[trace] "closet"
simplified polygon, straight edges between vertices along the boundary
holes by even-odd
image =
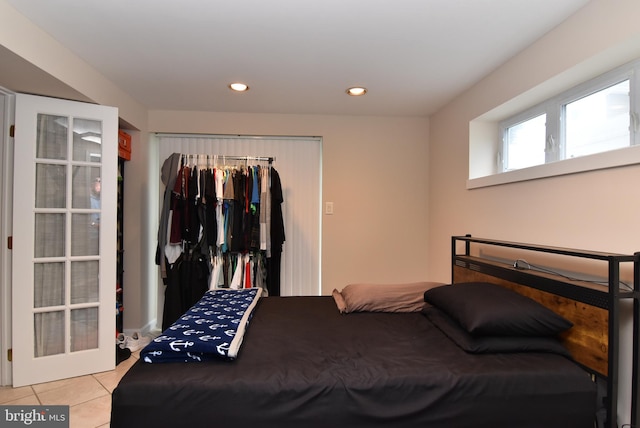
[[[174,153],[210,155],[210,160],[217,155],[219,163],[223,160],[222,155],[226,155],[226,161],[230,164],[230,157],[236,155],[249,155],[276,159],[272,164],[277,170],[282,180],[283,200],[282,208],[287,240],[283,246],[281,267],[280,292],[281,296],[317,295],[321,294],[321,226],[322,212],[321,201],[322,189],[321,176],[322,141],[320,137],[298,136],[193,134],[160,134],[154,134],[150,146],[150,151],[153,179],[149,187],[153,209],[150,226],[149,247],[156,249],[157,231],[165,186],[161,179],[162,164]],[[160,270],[156,268],[152,272],[157,275],[157,301],[158,325],[162,319],[163,301],[165,286],[160,279]],[[269,165],[263,161],[261,165]]]
[[[161,277],[165,285],[162,327],[166,328],[195,303],[207,289],[261,287],[266,295],[280,295],[280,275],[282,246],[286,239],[282,211],[283,196],[280,176],[273,164],[276,159],[269,157],[199,155],[174,153],[162,163],[161,176],[164,189],[158,236],[156,263],[160,266]]]

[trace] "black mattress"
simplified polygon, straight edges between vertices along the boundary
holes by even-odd
[[[453,343],[421,313],[339,313],[331,296],[316,297],[269,297],[260,299],[247,331],[237,359],[233,361],[151,364],[139,361],[128,371],[112,394],[111,427],[211,427],[232,425],[238,427],[415,427],[443,428],[486,427],[551,428],[592,427],[596,404],[595,386],[586,372],[566,357],[546,353],[468,354]]]

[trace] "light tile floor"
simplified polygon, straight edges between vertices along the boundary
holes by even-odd
[[[130,357],[116,366],[115,370],[63,380],[16,388],[10,387],[0,387],[0,404],[5,405],[70,405],[70,428],[108,428],[110,424],[111,394],[123,376],[139,357],[139,350]]]

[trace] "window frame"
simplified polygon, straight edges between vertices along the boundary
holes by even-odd
[[[499,147],[500,147],[498,155],[498,172],[505,172],[514,171],[523,168],[517,168],[507,169],[507,162],[509,155],[509,145],[507,139],[508,132],[511,128],[536,118],[544,114],[547,125],[549,122],[549,115],[546,109],[546,104],[542,103],[504,120],[499,123],[499,133],[501,140]],[[547,162],[546,157],[546,147],[545,150],[545,163]]]
[[[540,166],[556,162],[564,162],[577,159],[584,156],[572,158],[565,158],[566,149],[565,114],[565,106],[573,102],[594,94],[629,79],[630,115],[630,124],[629,131],[630,137],[629,146],[622,148],[608,150],[585,156],[597,156],[617,150],[626,150],[635,146],[640,146],[640,134],[639,130],[640,122],[639,114],[640,110],[640,86],[638,82],[640,74],[640,60],[636,60],[573,87],[545,101],[498,122],[498,134],[501,140],[498,146],[498,174],[502,174]],[[546,114],[545,163],[520,169],[507,169],[508,149],[507,133],[509,128],[534,118],[542,114]]]

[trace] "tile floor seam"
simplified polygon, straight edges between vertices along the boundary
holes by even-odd
[[[91,401],[107,398],[110,403],[113,392],[109,389],[113,381],[113,389],[116,388],[119,381],[134,364],[138,362],[139,358],[139,351],[131,353],[130,360],[118,369],[118,365],[111,371],[94,374],[85,375],[79,377],[91,377],[93,381],[97,382],[105,393],[90,398],[88,397],[83,401],[69,406],[70,410],[75,409],[81,411],[82,407],[79,406],[90,405]],[[20,396],[18,400],[27,397],[33,397],[41,405],[43,405],[43,397],[45,397],[57,388],[50,389],[46,388],[37,393],[37,390],[43,388],[34,388],[34,385],[27,385],[29,393]],[[82,428],[108,428],[110,424],[111,407],[109,402],[108,409],[105,409],[106,414],[101,413],[105,418],[100,422],[92,421],[90,425],[83,426]],[[71,428],[77,425],[71,420]],[[114,382],[112,376],[116,376],[117,380]],[[59,388],[65,388],[65,385],[60,385]]]
[[[91,376],[99,383],[101,387],[105,389],[108,394],[110,394],[112,393],[109,389],[98,377],[93,374]]]
[[[104,397],[107,395],[111,395],[107,393],[108,394],[102,395],[87,399],[85,401],[74,403],[76,404],[69,405],[70,408],[85,404],[97,399]]]

